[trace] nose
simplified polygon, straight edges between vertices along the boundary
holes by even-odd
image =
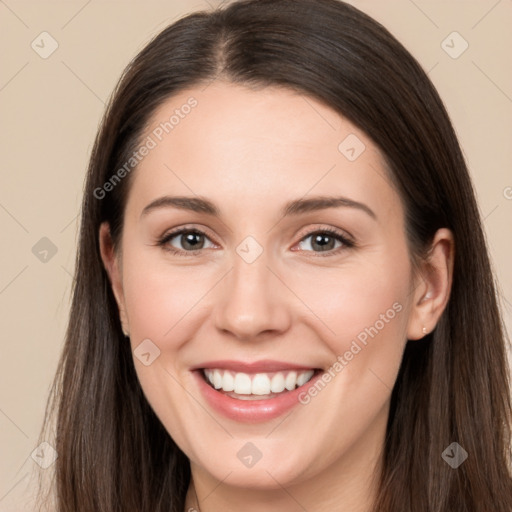
[[[224,334],[228,333],[233,337],[242,341],[248,341],[266,338],[271,335],[277,336],[283,333],[290,327],[291,317],[292,294],[278,276],[276,270],[270,268],[265,251],[254,261],[249,263],[237,254],[234,255],[233,267],[223,280],[219,292],[220,296],[216,302],[216,306],[213,316],[214,325]]]

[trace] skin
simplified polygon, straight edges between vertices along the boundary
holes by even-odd
[[[138,164],[128,198],[120,252],[113,249],[107,224],[100,226],[101,255],[133,350],[148,337],[162,352],[149,367],[134,357],[136,371],[145,395],[170,435],[190,459],[192,478],[203,511],[368,511],[376,489],[372,474],[378,474],[391,394],[407,339],[420,339],[434,328],[448,300],[453,266],[453,237],[447,229],[437,231],[428,261],[414,274],[405,236],[403,203],[389,181],[381,153],[368,136],[330,108],[312,98],[281,88],[251,89],[218,80],[207,87],[197,87],[182,92],[163,103],[152,118],[146,136],[193,95],[199,104]],[[402,308],[311,401],[272,421],[251,424],[236,422],[216,413],[201,396],[189,368],[212,359],[258,360],[274,359],[328,369],[366,327],[374,325],[397,302]],[[365,204],[375,213],[376,219],[356,207],[337,207],[282,218],[279,211],[287,201],[315,195],[342,196]],[[156,242],[173,228],[185,226],[206,232],[199,256],[173,255]],[[161,207],[141,216],[144,207],[162,195],[199,196],[215,203],[221,212],[220,218],[170,207]],[[349,247],[337,241],[323,253],[312,235],[330,227],[352,236],[357,246]],[[352,163],[337,148],[349,134],[355,134],[367,148]],[[249,235],[263,247],[263,253],[251,264],[238,255],[235,248]],[[258,447],[263,456],[253,468],[246,468],[236,455],[248,440]],[[186,240],[178,235],[166,244],[187,251]],[[198,508],[191,484],[185,509]]]

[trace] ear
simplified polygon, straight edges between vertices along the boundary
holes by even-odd
[[[419,339],[434,330],[436,325],[448,302],[451,289],[453,273],[453,266],[455,249],[453,235],[449,229],[443,228],[437,231],[433,239],[432,244],[425,261],[422,262],[419,274],[416,279],[413,301],[408,326],[407,337],[412,340]]]
[[[120,314],[120,319],[123,331],[127,337],[129,334],[129,326],[126,314],[124,295],[122,284],[122,278],[120,258],[115,251],[110,232],[110,227],[107,222],[103,222],[100,227],[99,234],[99,241],[101,257],[106,271],[109,277],[113,293],[117,303]]]

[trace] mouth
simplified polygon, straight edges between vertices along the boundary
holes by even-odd
[[[237,422],[254,424],[271,420],[283,415],[292,409],[304,405],[301,397],[311,386],[315,386],[324,373],[323,369],[290,362],[266,359],[268,360],[251,361],[219,360],[204,362],[190,368],[204,401],[214,412]]]
[[[259,400],[267,400],[284,395],[305,385],[324,370],[318,368],[289,370],[253,373],[239,372],[223,368],[203,368],[197,370],[205,382],[213,389],[222,394],[238,400],[252,401]]]

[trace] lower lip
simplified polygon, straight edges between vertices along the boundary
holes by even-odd
[[[226,395],[216,390],[205,381],[202,370],[197,370],[192,372],[197,380],[200,391],[212,408],[227,417],[238,422],[255,423],[267,421],[278,417],[301,403],[298,396],[310,387],[321,377],[323,372],[320,371],[311,378],[308,382],[292,391],[285,392],[273,398],[257,400],[240,400]]]

